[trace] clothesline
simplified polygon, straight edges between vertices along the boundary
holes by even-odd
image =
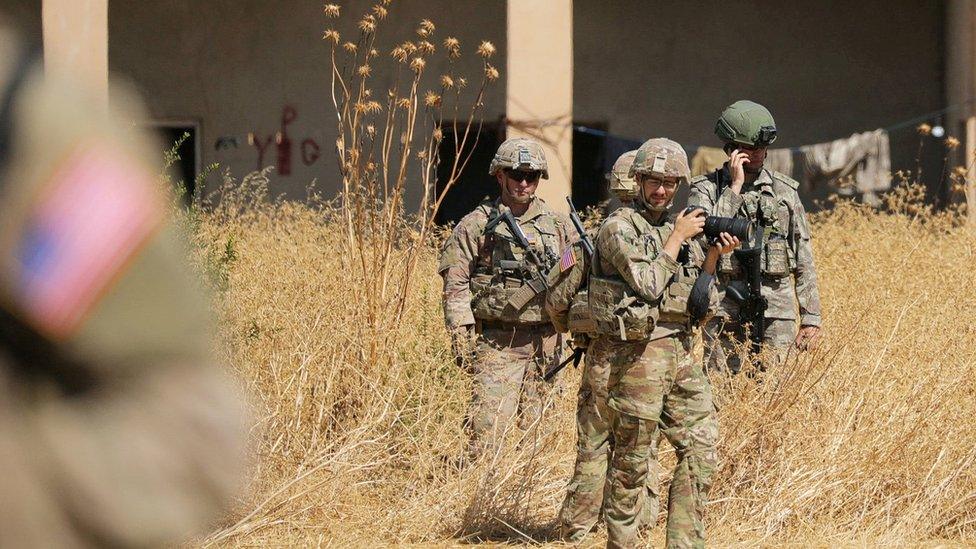
[[[907,128],[912,127],[920,123],[928,121],[950,112],[963,108],[976,102],[976,98],[972,98],[968,100],[958,103],[889,125],[880,129],[889,133]],[[640,139],[620,137],[603,130],[588,127],[581,125],[574,125],[574,130],[584,133],[601,137],[614,137],[635,142],[640,143]],[[689,145],[685,147],[691,151],[697,150],[702,145]],[[790,151],[795,153],[800,151],[800,147],[789,147]]]

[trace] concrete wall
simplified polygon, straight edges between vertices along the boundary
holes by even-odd
[[[578,0],[574,1],[574,119],[586,122],[605,122],[610,132],[635,139],[664,134],[688,145],[718,145],[711,132],[718,112],[732,100],[746,96],[769,105],[780,127],[779,147],[819,142],[894,123],[944,106],[944,3],[889,0],[774,3],[754,0],[731,4],[708,0],[693,3]],[[219,162],[239,176],[258,167],[258,151],[245,140],[250,131],[262,142],[279,131],[284,107],[292,106],[298,116],[286,129],[293,143],[291,176],[275,176],[274,189],[300,198],[310,180],[317,179],[323,189],[335,188],[334,121],[329,93],[328,46],[319,38],[329,22],[322,13],[322,2],[301,0],[159,0],[152,2],[109,0],[109,69],[130,76],[144,92],[153,115],[160,119],[194,119],[200,121],[203,162]],[[506,0],[415,0],[394,2],[380,37],[384,56],[395,42],[411,38],[417,22],[426,16],[438,24],[438,44],[446,35],[457,35],[469,54],[483,37],[497,45],[496,67],[506,67]],[[40,0],[5,0],[1,9],[16,16],[28,34],[40,35]],[[914,168],[918,138],[910,128],[892,134],[894,168]],[[486,102],[486,118],[494,120],[505,113],[505,70]],[[346,36],[355,17],[374,2],[342,1]],[[297,147],[309,137],[321,147],[321,157],[307,167]],[[941,147],[932,139],[926,146],[927,174],[941,169]],[[215,150],[215,141],[222,137],[237,137],[238,147]],[[375,87],[381,94],[389,75],[377,72]],[[263,165],[275,164],[274,143],[266,151]],[[436,78],[442,67],[428,66],[428,75]],[[465,72],[479,74],[477,63]]]
[[[336,23],[323,15],[323,2],[303,0],[158,0],[152,2],[109,0],[110,68],[132,78],[147,98],[152,115],[160,119],[195,119],[201,122],[203,163],[220,162],[238,177],[263,165],[275,165],[277,153],[273,138],[260,164],[258,147],[247,144],[247,134],[252,132],[262,144],[281,130],[284,109],[292,108],[296,118],[284,128],[292,143],[290,175],[273,175],[273,191],[302,199],[308,184],[316,178],[320,189],[335,190],[339,181],[335,157],[336,121],[330,95],[330,46],[321,39],[324,30]],[[434,42],[440,50],[444,37],[455,36],[461,41],[463,56],[459,71],[475,83],[481,82],[481,60],[473,54],[482,39],[492,40],[497,48],[496,66],[505,67],[505,0],[466,2],[436,1],[391,3],[389,17],[379,28],[377,45],[382,57],[374,62],[373,91],[382,99],[393,78],[382,69],[393,65],[388,53],[396,43],[416,39],[414,32],[420,19],[429,18],[437,25]],[[360,15],[378,2],[343,1],[339,29],[344,40],[359,35],[352,30]],[[505,71],[485,101],[486,118],[496,119],[504,114]],[[304,161],[300,144],[309,138],[320,147],[320,157],[309,164]],[[426,70],[428,81],[436,81],[446,68],[429,62]],[[222,137],[236,138],[239,146],[215,150],[215,143]],[[311,160],[313,148],[307,146],[305,161]],[[415,204],[420,195],[415,193],[407,199]]]
[[[776,118],[780,136],[775,146],[794,146],[825,141],[899,122],[903,119],[941,108],[943,104],[943,3],[900,0],[774,2],[758,0],[731,3],[712,0],[685,3],[618,0],[611,2],[579,0],[575,4],[575,118],[584,121],[606,121],[610,132],[635,139],[666,135],[684,144],[721,146],[712,133],[718,113],[735,99],[750,98],[768,106]],[[894,166],[914,168],[918,137],[911,129],[892,133]]]

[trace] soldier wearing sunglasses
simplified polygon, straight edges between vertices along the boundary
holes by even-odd
[[[535,193],[541,179],[548,179],[547,161],[541,145],[532,139],[514,138],[501,144],[489,167],[489,173],[498,181],[500,196],[495,200],[485,200],[459,222],[443,248],[439,269],[444,281],[443,301],[446,327],[451,335],[458,364],[472,375],[472,397],[468,415],[469,442],[468,453],[474,457],[497,444],[517,416],[519,428],[527,429],[537,423],[547,400],[548,386],[541,376],[559,360],[560,341],[545,310],[543,293],[525,292],[533,272],[548,272],[570,240],[574,230],[568,219],[552,210]],[[504,223],[488,223],[506,210],[513,213],[535,254],[529,254],[516,243],[510,228]],[[530,255],[540,259],[547,265],[531,265]]]

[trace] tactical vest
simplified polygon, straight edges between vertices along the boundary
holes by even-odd
[[[747,192],[742,195],[743,203],[736,216],[750,219],[757,230],[762,226],[763,232],[763,254],[762,271],[764,276],[775,279],[789,275],[796,269],[796,259],[794,249],[790,244],[791,240],[792,213],[783,193],[776,194],[773,189],[777,182],[783,185],[790,185],[780,180],[780,174],[771,171],[773,182],[760,185],[757,190]],[[717,270],[720,274],[736,278],[743,276],[742,267],[734,254],[726,254],[720,257]],[[743,243],[745,247],[752,243]],[[717,197],[712,198],[717,201]]]
[[[690,318],[687,308],[688,298],[697,276],[694,268],[689,265],[688,245],[684,244],[678,258],[681,265],[672,277],[661,298],[650,303],[638,295],[618,273],[602,273],[598,252],[590,275],[588,295],[591,315],[598,334],[610,336],[624,341],[645,339],[650,337],[658,323],[687,324]],[[654,227],[637,212],[630,212],[629,222],[633,225],[644,248],[641,252],[648,257],[656,257],[662,252],[663,246],[674,227],[669,223]]]
[[[545,274],[558,257],[560,238],[554,215],[538,215],[529,220],[519,220],[519,224],[537,255],[548,264],[533,267],[523,251],[515,242],[509,229],[504,223],[499,223],[490,231],[483,234],[483,246],[479,251],[475,271],[470,280],[473,316],[479,320],[523,324],[534,324],[549,323],[549,318],[544,307],[544,292],[536,293],[527,284],[535,267]],[[485,213],[488,220],[494,219],[499,213],[496,205],[486,203],[479,206]]]

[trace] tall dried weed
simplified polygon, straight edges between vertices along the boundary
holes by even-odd
[[[252,490],[231,522],[203,542],[238,545],[342,545],[445,544],[484,540],[537,543],[554,539],[555,518],[574,460],[576,371],[566,370],[561,390],[541,427],[530,435],[513,432],[511,445],[477,463],[461,463],[464,413],[470,389],[467,377],[455,368],[442,322],[435,245],[392,247],[392,270],[406,269],[406,253],[417,253],[417,276],[409,281],[403,315],[382,343],[386,362],[373,361],[375,341],[362,340],[359,327],[372,321],[358,298],[357,256],[344,252],[345,219],[341,210],[254,198],[263,188],[258,180],[201,216],[198,253],[233,239],[236,259],[226,265],[227,287],[217,302],[228,357],[257,400],[259,452]],[[819,351],[796,356],[758,381],[745,376],[715,380],[722,428],[721,463],[708,511],[709,535],[716,544],[763,545],[857,543],[887,545],[945,538],[973,542],[976,516],[976,431],[971,426],[976,410],[976,312],[975,233],[961,225],[958,213],[920,210],[909,186],[890,197],[888,212],[846,203],[813,217],[814,241],[823,300],[826,337]],[[664,442],[661,456],[667,468],[674,454]],[[397,314],[393,303],[382,314]]]
[[[200,544],[227,546],[316,546],[451,545],[486,541],[519,544],[555,543],[555,519],[575,457],[575,404],[580,372],[566,369],[544,422],[532,431],[511,433],[509,444],[473,463],[463,462],[465,412],[471,380],[456,368],[442,323],[434,215],[443,195],[432,192],[442,132],[455,131],[457,147],[448,188],[465,166],[485,88],[499,75],[488,61],[495,47],[481,44],[484,74],[472,97],[461,98],[468,81],[451,70],[430,88],[422,78],[436,48],[435,24],[422,20],[414,36],[388,52],[399,67],[393,87],[375,95],[370,83],[379,55],[375,40],[389,11],[385,0],[357,21],[353,40],[343,43],[339,31],[329,28],[322,37],[333,45],[333,100],[336,108],[343,193],[336,204],[268,200],[265,174],[253,174],[206,209],[189,212],[197,259],[214,281],[225,356],[249,388],[255,402],[257,454],[251,489],[230,518]],[[790,357],[785,365],[760,377],[714,378],[722,428],[721,459],[707,514],[710,541],[717,545],[906,545],[943,539],[976,542],[976,432],[970,424],[976,413],[976,288],[974,231],[961,225],[959,211],[936,213],[919,199],[917,187],[902,185],[880,211],[844,202],[812,219],[827,335],[818,351]],[[442,49],[452,63],[461,56],[461,43],[447,36]],[[405,189],[412,184],[422,189],[419,205],[404,206]],[[675,457],[665,442],[661,454],[666,470]],[[329,3],[324,13],[338,18],[341,8]],[[660,525],[650,534],[657,545],[664,534]]]

